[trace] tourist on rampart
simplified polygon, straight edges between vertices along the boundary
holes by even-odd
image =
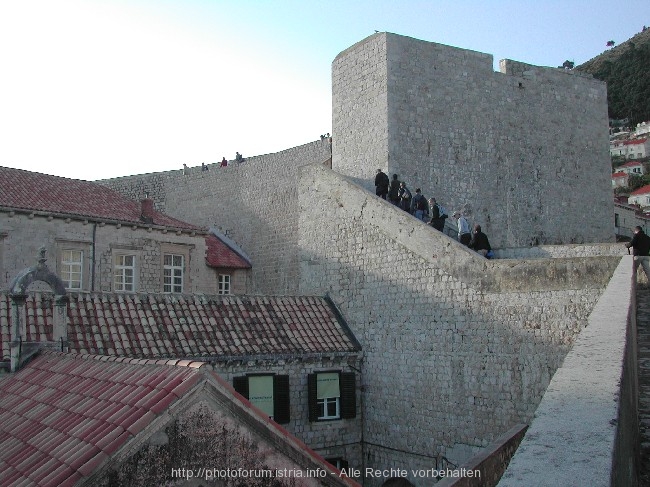
[[[385,200],[388,192],[389,186],[389,179],[387,175],[380,169],[378,169],[375,179],[376,195],[380,197]]]
[[[209,170],[208,166],[203,162],[202,163],[202,171],[204,172]]]
[[[388,199],[393,205],[399,206],[400,200],[399,192],[400,188],[400,182],[397,174],[393,174],[392,180],[390,183],[390,187],[388,193]]]
[[[491,258],[493,255],[491,247],[488,238],[485,233],[483,233],[479,224],[475,224],[474,227],[469,247],[474,250],[481,255],[487,258]]]
[[[471,240],[471,235],[469,225],[467,221],[460,211],[456,211],[452,217],[457,220],[458,236],[458,240],[462,245],[468,246]]]
[[[442,232],[444,228],[445,220],[448,216],[445,209],[437,203],[435,198],[431,198],[429,201],[430,212],[431,220],[427,223],[437,230]]]
[[[650,237],[646,235],[640,226],[636,226],[634,229],[634,235],[630,242],[625,244],[628,250],[628,255],[631,247],[633,249],[634,263],[634,274],[635,278],[639,265],[641,265],[648,280],[649,285],[650,283],[650,265],[649,261],[650,257],[648,257],[650,252]]]
[[[410,206],[412,195],[406,186],[405,182],[402,181],[400,184],[400,188],[398,194],[400,201],[400,208],[405,211],[410,213]]]
[[[422,194],[420,188],[416,188],[416,193],[411,202],[410,212],[417,218],[425,223],[429,213],[429,206],[426,199]]]
[[[245,159],[243,157],[239,152],[236,152],[235,162],[240,163],[244,162]]]
[[[225,155],[222,159],[221,164],[220,162],[220,167],[227,167],[228,163],[227,158],[226,160]]]

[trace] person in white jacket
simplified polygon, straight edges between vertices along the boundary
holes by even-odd
[[[469,225],[467,221],[460,211],[456,211],[453,216],[457,221],[458,231],[458,238],[459,242],[466,246],[468,246],[471,240],[471,233]]]

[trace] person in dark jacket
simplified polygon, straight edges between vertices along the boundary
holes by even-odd
[[[390,188],[388,192],[388,199],[393,205],[399,206],[400,202],[399,192],[400,186],[400,182],[397,174],[393,174],[392,179],[390,183]]]
[[[381,197],[382,199],[386,200],[386,195],[388,194],[389,186],[389,180],[387,175],[380,169],[378,168],[376,178],[375,176],[376,195]]]
[[[649,261],[650,247],[650,237],[646,234],[639,225],[634,228],[634,236],[626,245],[629,255],[631,247],[633,250],[632,254],[634,257],[634,275],[636,275],[639,265],[643,267],[644,272],[650,284],[650,265]]]
[[[474,225],[472,236],[469,246],[478,253],[485,257],[488,257],[488,253],[491,253],[491,247],[488,238],[485,233],[481,232],[481,227],[478,223]]]

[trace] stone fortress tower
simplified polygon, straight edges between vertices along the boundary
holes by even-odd
[[[194,224],[219,227],[252,257],[252,292],[262,294],[330,295],[363,347],[362,390],[358,391],[364,426],[361,458],[349,458],[354,467],[422,469],[463,462],[517,423],[529,423],[550,380],[582,328],[619,261],[613,242],[606,95],[604,83],[574,73],[504,60],[501,74],[492,71],[492,56],[387,33],[377,33],[342,52],[333,63],[333,145],[323,140],[277,153],[249,158],[245,163],[224,169],[179,171],[124,177],[103,183],[135,199],[148,192],[159,210]],[[373,181],[377,167],[394,174],[453,209],[463,209],[486,230],[494,246],[529,258],[486,260],[374,195]],[[577,243],[589,245],[530,246]],[[379,485],[377,478],[365,485]]]
[[[575,72],[552,68],[542,68],[508,60],[500,61],[501,73],[493,72],[493,56],[388,33],[378,33],[358,43],[339,54],[333,63],[333,147],[332,168],[371,189],[377,167],[391,175],[396,172],[413,191],[417,187],[454,209],[466,208],[472,219],[481,224],[494,246],[503,247],[613,241],[607,104],[605,83]]]

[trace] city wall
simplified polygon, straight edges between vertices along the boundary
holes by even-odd
[[[548,384],[584,325],[590,312],[621,258],[614,256],[489,261],[327,168],[313,165],[301,169],[300,192],[300,294],[329,294],[337,304],[364,349],[364,435],[366,466],[381,468],[436,468],[447,462],[458,466],[516,424],[529,422]]]
[[[130,176],[98,182],[136,200],[143,198],[145,194],[154,200],[156,209],[185,221],[207,227],[216,227],[237,243],[252,260],[252,294],[296,294],[298,278],[298,215],[301,210],[297,203],[298,186],[297,169],[302,165],[315,163],[320,164],[328,162],[332,156],[329,140],[318,141],[277,153],[248,158],[241,164],[231,162],[229,167],[222,168],[212,164],[207,171],[202,171],[200,166],[182,170]]]
[[[353,178],[368,190],[374,190],[374,177],[378,167],[391,175],[396,172],[412,191],[421,186],[424,196],[434,196],[450,210],[463,209],[490,237],[493,247],[524,247],[543,244],[563,244],[613,241],[606,84],[581,74],[561,69],[537,67],[509,60],[501,61],[501,72],[493,72],[493,56],[388,33],[377,33],[339,54],[333,63],[333,146],[332,169]]]
[[[639,432],[635,284],[632,269],[632,257],[625,255],[588,320],[588,325],[578,338],[548,387],[525,436],[498,485],[500,487],[514,487],[539,484],[540,479],[544,479],[544,485],[584,486],[636,486],[639,457]]]

